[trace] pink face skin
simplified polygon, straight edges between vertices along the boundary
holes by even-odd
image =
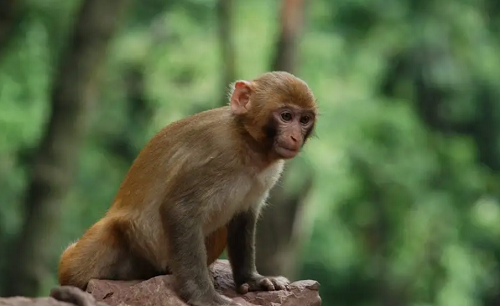
[[[285,159],[290,159],[296,156],[300,151],[305,141],[309,135],[314,125],[314,113],[311,112],[287,107],[273,112],[273,117],[275,121],[278,133],[278,134],[275,140],[274,149],[276,153]]]

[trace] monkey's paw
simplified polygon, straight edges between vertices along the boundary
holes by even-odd
[[[274,277],[268,277],[257,274],[248,279],[244,282],[240,284],[237,284],[237,290],[240,294],[244,294],[250,291],[267,291],[284,290],[289,288],[290,281],[286,278],[282,276]]]

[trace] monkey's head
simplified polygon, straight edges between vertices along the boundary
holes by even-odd
[[[249,135],[277,157],[284,159],[291,159],[298,154],[313,130],[316,123],[317,113],[317,106],[313,93],[305,82],[289,73],[285,72],[268,72],[251,81],[240,80],[234,83],[231,92],[230,104],[232,112],[239,117]]]

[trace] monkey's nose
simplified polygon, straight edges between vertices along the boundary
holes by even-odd
[[[296,136],[295,138],[292,134],[290,137],[294,142],[297,142]]]

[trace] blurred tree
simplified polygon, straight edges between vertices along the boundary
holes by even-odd
[[[402,98],[412,102],[416,113],[420,118],[435,134],[453,137],[470,137],[475,144],[476,162],[480,165],[484,165],[488,172],[494,175],[489,193],[500,199],[500,191],[498,187],[498,176],[500,172],[500,108],[498,103],[495,99],[498,93],[496,87],[487,80],[481,78],[472,80],[474,89],[469,92],[470,98],[474,101],[475,107],[466,118],[455,118],[448,113],[449,101],[455,101],[460,91],[457,87],[449,86],[437,81],[433,73],[436,66],[448,62],[453,62],[456,66],[463,65],[450,51],[438,44],[432,45],[421,44],[418,48],[404,50],[389,59],[387,72],[384,76],[381,88],[382,93],[392,98]],[[435,265],[433,281],[443,278],[440,261],[429,261],[427,263]],[[500,301],[500,295],[490,293],[485,295],[486,305],[497,305]],[[453,171],[453,165],[446,161],[446,153],[442,151],[443,164],[441,163],[442,172],[449,173]],[[397,90],[404,81],[410,84],[413,89],[412,97]],[[500,247],[491,243],[488,247],[497,262],[500,262]],[[464,211],[459,211],[463,222],[463,234],[468,236],[467,230],[472,226],[466,215],[461,215]],[[442,248],[433,248],[433,254],[442,252]],[[454,107],[464,107],[460,103]],[[493,291],[498,292],[499,286]],[[459,184],[454,181],[453,186]],[[496,272],[500,272],[500,265]],[[444,175],[443,181],[448,178]],[[433,293],[437,295],[437,291]]]
[[[301,239],[299,239],[302,229],[297,225],[301,224],[300,220],[303,216],[299,213],[312,186],[312,175],[304,170],[301,186],[292,190],[286,189],[279,185],[273,189],[268,200],[269,204],[259,221],[257,233],[257,265],[261,273],[271,275],[283,275],[293,278],[295,274],[296,262]],[[295,74],[297,63],[297,47],[303,24],[305,4],[305,0],[283,0],[281,8],[280,30],[271,64],[271,69],[277,71],[287,71]],[[289,170],[285,170],[281,181],[287,178]]]
[[[12,35],[12,30],[14,26],[16,20],[19,7],[19,0],[2,0],[0,3],[0,59],[2,53],[4,51],[9,40]]]
[[[153,110],[146,96],[144,87],[145,83],[144,69],[141,64],[132,64],[124,73],[124,83],[123,87],[125,92],[126,108],[125,115],[126,119],[121,121],[122,125],[118,130],[119,132],[113,136],[105,135],[101,139],[102,146],[108,149],[111,154],[122,159],[124,163],[131,164],[137,156],[140,150],[136,143],[135,139],[131,139],[135,136],[140,137],[140,142],[146,132],[153,113]]]
[[[457,94],[457,90],[438,83],[432,77],[434,67],[440,63],[452,61],[456,62],[449,52],[440,50],[439,46],[419,46],[416,50],[408,49],[397,54],[389,59],[387,71],[383,78],[381,92],[389,97],[410,98],[407,94],[398,93],[397,88],[404,82],[409,82],[414,88],[413,100],[415,109],[423,121],[430,127],[437,131],[446,135],[465,135],[473,137],[478,149],[478,162],[483,163],[496,172],[500,172],[500,154],[499,149],[500,129],[498,117],[498,103],[492,100],[495,95],[496,89],[486,82],[477,80],[476,88],[473,92],[473,98],[477,103],[477,107],[470,117],[458,120],[448,115],[445,111],[448,106],[448,102]]]
[[[222,75],[222,96],[220,101],[223,105],[227,104],[227,96],[228,86],[230,83],[235,81],[236,77],[235,49],[233,41],[233,17],[235,13],[233,7],[235,1],[229,0],[218,0],[217,5],[218,27],[223,70]]]
[[[74,30],[66,52],[62,54],[59,69],[53,83],[51,112],[47,127],[38,148],[32,167],[31,179],[26,193],[24,222],[11,253],[8,271],[3,276],[6,280],[5,296],[19,295],[32,296],[39,294],[43,279],[47,273],[47,263],[61,213],[63,202],[70,187],[73,169],[79,157],[80,145],[85,134],[87,113],[97,88],[99,71],[103,63],[110,40],[117,30],[122,16],[130,1],[126,0],[113,1],[107,0],[84,0],[76,20]]]
[[[283,0],[282,3],[280,19],[280,30],[278,39],[276,43],[274,55],[271,64],[271,69],[276,70],[287,71],[293,74],[297,69],[298,64],[297,61],[297,55],[298,45],[304,22],[305,0]]]

